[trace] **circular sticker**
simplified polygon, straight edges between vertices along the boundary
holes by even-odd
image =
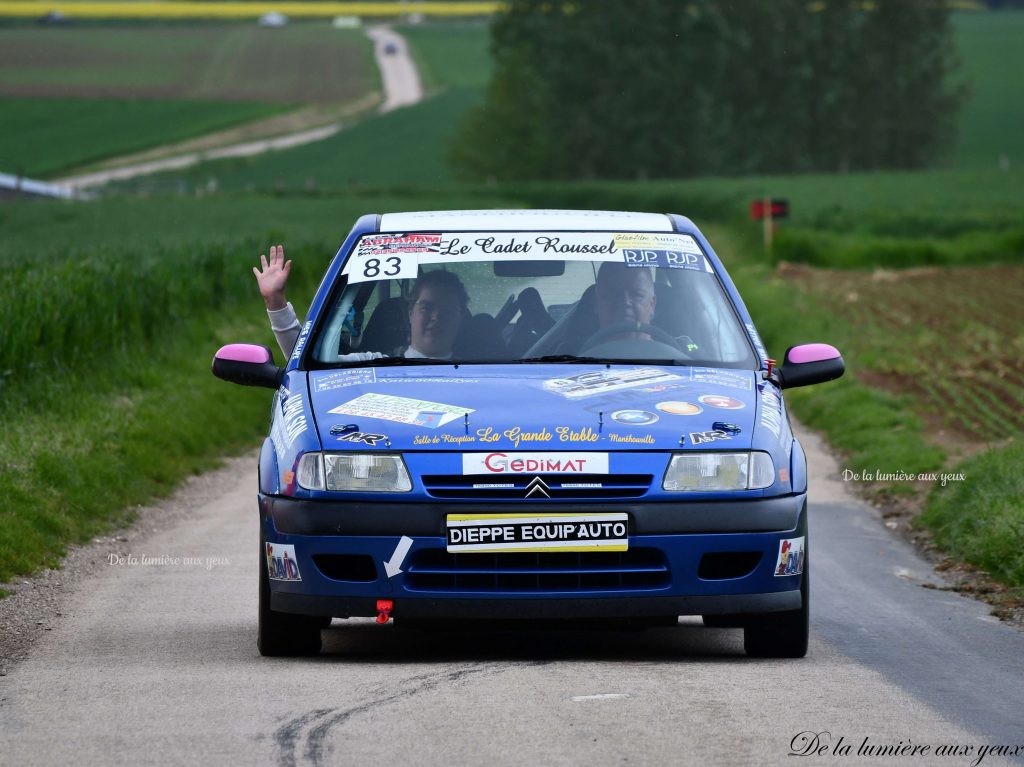
[[[713,407],[727,409],[739,409],[744,407],[744,403],[734,398],[722,395],[703,395],[697,398],[700,403]]]
[[[621,410],[612,413],[611,417],[615,421],[622,424],[639,426],[652,424],[658,421],[659,417],[657,414],[642,410]]]
[[[702,413],[704,409],[697,405],[687,402],[677,401],[667,401],[656,404],[656,409],[662,412],[678,415],[694,415]]]

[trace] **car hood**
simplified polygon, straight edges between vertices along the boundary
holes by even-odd
[[[310,397],[322,445],[328,450],[365,449],[368,445],[395,450],[609,450],[750,449],[757,401],[754,371],[747,370],[645,365],[511,364],[489,365],[384,367],[313,371],[308,374]]]

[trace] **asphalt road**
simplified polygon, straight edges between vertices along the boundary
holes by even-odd
[[[170,170],[181,170],[204,161],[251,156],[267,152],[285,149],[329,138],[344,129],[345,123],[338,122],[270,138],[239,143],[199,152],[191,152],[99,171],[71,176],[57,180],[56,184],[73,192],[89,190],[109,183]],[[384,100],[379,110],[382,113],[417,103],[424,97],[418,72],[403,37],[387,27],[371,27],[366,29],[366,34],[374,43],[374,55],[381,77],[384,93]],[[386,53],[388,46],[394,52]]]
[[[687,619],[674,628],[645,631],[492,631],[428,633],[364,620],[338,621],[325,634],[324,653],[314,659],[262,659],[255,647],[257,549],[254,465],[244,474],[222,473],[223,490],[180,523],[117,555],[138,557],[139,564],[111,564],[79,583],[63,617],[0,682],[0,764],[174,764],[319,765],[396,763],[413,765],[612,764],[976,764],[981,746],[1024,744],[1024,634],[989,617],[985,605],[921,585],[940,582],[910,548],[894,538],[872,510],[846,497],[835,467],[812,438],[802,437],[812,458],[812,640],[808,658],[791,662],[746,659],[739,630],[706,629]],[[968,756],[855,756],[865,737],[870,745],[956,745],[975,749]],[[818,745],[853,744],[851,755],[788,756],[799,733],[823,732]],[[181,557],[183,561],[142,564],[142,557]],[[1006,763],[988,752],[979,764]]]

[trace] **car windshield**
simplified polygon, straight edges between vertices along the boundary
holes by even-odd
[[[313,340],[312,361],[316,367],[413,364],[441,360],[467,364],[486,362],[573,362],[582,359],[606,362],[650,362],[754,369],[756,365],[752,346],[711,264],[693,237],[675,233],[553,232],[389,233],[363,236],[350,253]]]

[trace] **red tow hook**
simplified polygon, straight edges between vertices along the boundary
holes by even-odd
[[[376,608],[378,613],[376,620],[377,623],[382,625],[387,623],[391,618],[391,614],[394,608],[393,600],[379,599],[377,602]]]

